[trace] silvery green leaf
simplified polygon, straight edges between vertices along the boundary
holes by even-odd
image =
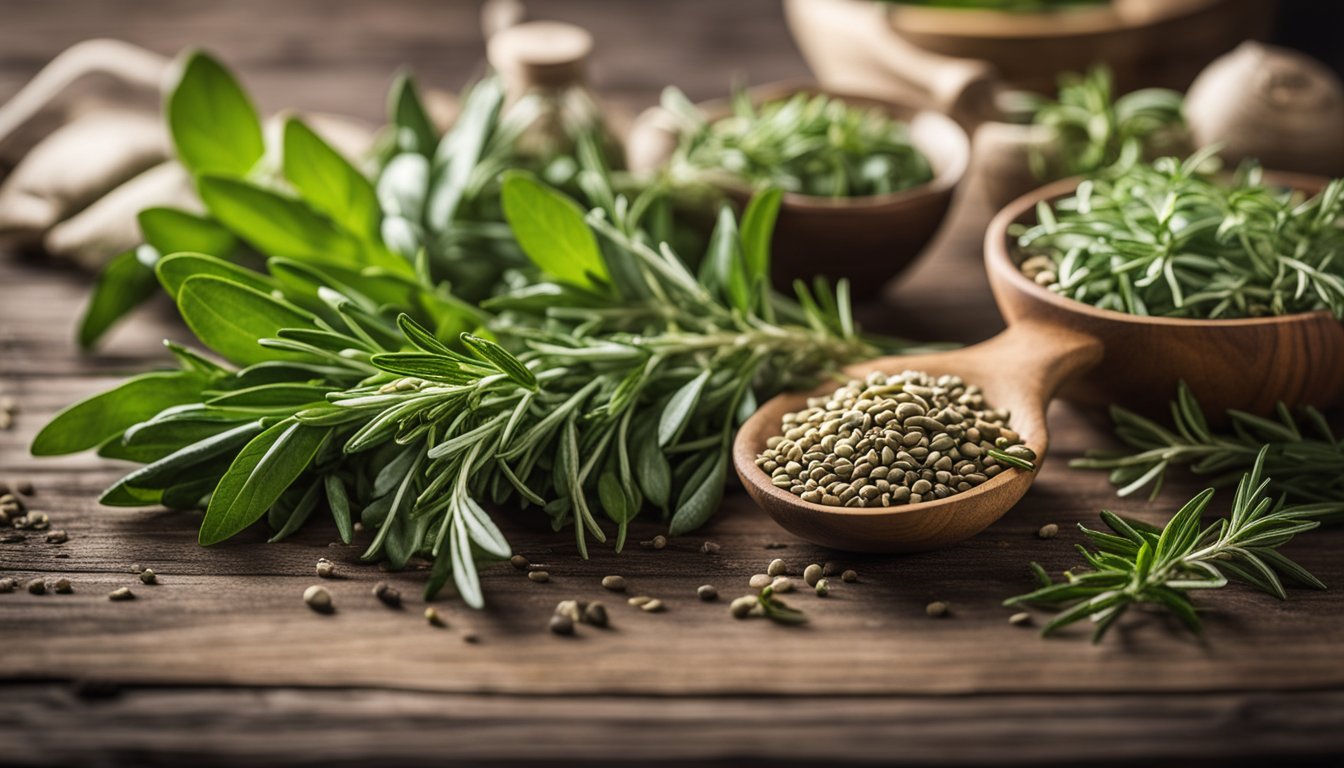
[[[705,370],[677,390],[668,401],[660,417],[657,434],[659,447],[665,447],[676,441],[694,412],[702,391],[711,374],[710,370]]]

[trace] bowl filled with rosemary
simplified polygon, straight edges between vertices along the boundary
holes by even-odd
[[[1089,373],[1064,386],[1063,397],[1088,407],[1119,406],[1150,413],[1165,406],[1154,394],[1174,391],[1182,381],[1215,415],[1231,410],[1269,414],[1277,403],[1325,407],[1338,402],[1344,390],[1344,263],[1339,257],[1344,244],[1344,181],[1266,171],[1246,165],[1235,173],[1219,173],[1211,150],[1184,159],[1166,158],[1086,180],[1070,179],[1050,184],[1011,203],[996,216],[986,234],[986,265],[996,302],[1008,323],[1030,322],[1077,330],[1101,341],[1105,357]]]
[[[737,91],[732,98],[694,104],[673,88],[665,92],[661,106],[647,112],[637,122],[628,142],[628,166],[638,172],[653,173],[697,208],[726,196],[740,206],[762,188],[777,188],[784,192],[772,241],[772,281],[783,288],[797,279],[810,280],[820,272],[832,279],[849,278],[856,296],[873,295],[922,251],[940,226],[969,161],[969,141],[963,129],[943,114],[799,83],[779,83]]]

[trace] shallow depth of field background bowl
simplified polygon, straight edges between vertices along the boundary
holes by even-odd
[[[986,234],[985,257],[991,287],[1000,311],[1009,325],[1028,321],[1068,328],[1100,339],[1105,355],[1097,366],[1062,387],[1061,397],[1089,408],[1102,409],[1113,403],[1144,413],[1164,415],[1181,379],[1186,382],[1211,418],[1231,408],[1267,415],[1280,399],[1289,405],[1327,407],[1339,403],[1344,392],[1344,326],[1327,311],[1261,318],[1210,320],[1143,317],[1099,309],[1055,294],[1031,281],[1018,269],[1013,253],[1015,246],[1007,230],[1012,223],[1034,223],[1035,203],[1071,195],[1079,180],[1069,179],[1050,184],[1011,203],[993,219]],[[1319,177],[1266,172],[1266,181],[1314,195],[1327,183]]]
[[[927,158],[935,174],[929,182],[896,193],[839,199],[788,193],[784,195],[772,242],[772,280],[777,287],[788,291],[795,278],[809,282],[816,275],[850,279],[853,294],[859,298],[877,296],[885,284],[918,256],[939,229],[969,162],[969,138],[959,125],[944,114],[801,83],[778,83],[751,88],[748,93],[756,104],[787,98],[797,93],[824,93],[852,105],[877,109],[909,125],[911,143]],[[644,173],[665,165],[676,143],[655,108],[638,118],[627,143],[627,159],[631,170]],[[697,105],[710,121],[730,115],[731,101],[723,99]],[[741,206],[751,197],[751,189],[744,184],[726,183],[720,187]]]

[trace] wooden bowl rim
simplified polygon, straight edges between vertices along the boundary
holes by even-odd
[[[1028,42],[1034,40],[1074,39],[1079,41],[1117,35],[1141,34],[1153,27],[1169,23],[1188,22],[1194,17],[1216,11],[1229,0],[1188,0],[1183,4],[1174,4],[1150,15],[1128,16],[1119,12],[1113,2],[1093,7],[1063,8],[1050,11],[1007,12],[993,9],[924,7],[893,4],[886,11],[887,24],[898,34],[972,41]]]
[[[1011,238],[1007,229],[1013,224],[1022,223],[1030,219],[1038,202],[1057,200],[1075,192],[1084,177],[1076,176],[1047,184],[1014,200],[996,214],[986,230],[985,257],[987,272],[998,275],[1034,301],[1049,305],[1063,312],[1086,316],[1100,322],[1127,325],[1214,331],[1285,324],[1315,323],[1325,319],[1339,323],[1328,309],[1261,317],[1213,319],[1160,317],[1137,315],[1096,307],[1055,293],[1027,278],[1012,258]],[[1311,175],[1267,170],[1263,176],[1268,183],[1315,195],[1328,184],[1327,178]]]
[[[963,128],[948,116],[935,110],[861,94],[842,89],[829,88],[809,79],[794,79],[762,84],[748,88],[747,92],[754,104],[788,98],[796,94],[826,95],[850,104],[880,109],[889,116],[913,126],[916,120],[931,121],[937,124],[936,129],[956,138],[957,155],[947,169],[936,170],[930,181],[896,192],[854,197],[835,198],[784,191],[781,204],[792,209],[819,211],[863,211],[884,212],[903,207],[913,201],[949,194],[962,181],[969,167],[971,146],[969,136]],[[722,97],[695,104],[709,122],[715,122],[731,114],[732,99]],[[714,184],[726,191],[749,197],[757,191],[748,184],[723,179]],[[929,155],[912,134],[911,143],[928,159]]]

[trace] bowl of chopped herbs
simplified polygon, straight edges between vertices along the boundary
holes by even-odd
[[[804,83],[781,83],[736,91],[731,98],[694,105],[676,89],[665,90],[662,105],[641,118],[630,138],[630,168],[655,174],[692,206],[711,208],[725,197],[740,207],[761,189],[776,188],[784,193],[772,242],[772,281],[781,288],[821,274],[834,279],[849,278],[856,295],[873,295],[922,251],[940,226],[969,161],[969,139],[953,120],[939,113],[820,88]]]
[[[1269,414],[1278,403],[1324,407],[1337,403],[1344,392],[1344,207],[1344,181],[1265,171],[1251,165],[1224,172],[1210,149],[1185,159],[1165,158],[1090,178],[1061,180],[1020,198],[998,214],[986,234],[986,264],[996,301],[1007,322],[1042,321],[1084,332],[1103,341],[1104,360],[1064,389],[1064,397],[1087,406],[1118,405],[1149,414],[1166,405],[1153,394],[1174,391],[1181,382],[1216,415],[1231,410]]]

